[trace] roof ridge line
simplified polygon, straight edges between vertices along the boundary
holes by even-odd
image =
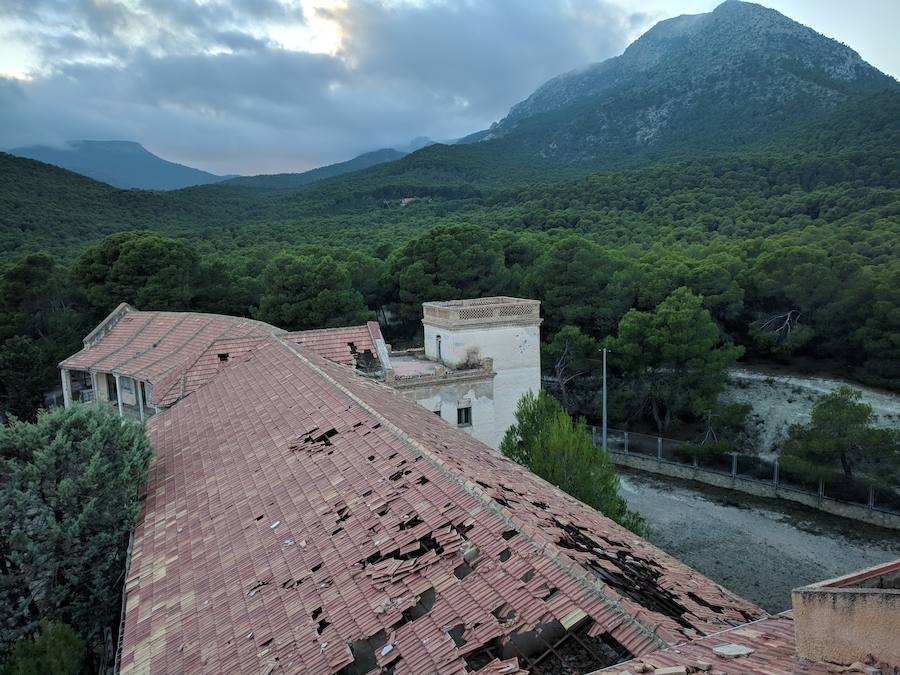
[[[595,578],[590,577],[574,558],[569,563],[561,559],[562,552],[555,548],[549,549],[550,543],[540,544],[522,530],[521,525],[502,513],[496,502],[484,493],[483,489],[475,485],[470,481],[448,469],[440,459],[435,457],[417,441],[413,441],[405,432],[336,380],[279,336],[272,335],[275,342],[304,363],[315,373],[331,384],[378,422],[392,434],[418,454],[436,469],[481,503],[482,507],[490,511],[511,527],[542,555],[570,577],[579,582],[595,595],[607,606],[646,635],[655,643],[662,647],[673,646],[659,636],[654,629],[626,611],[617,600],[608,596]],[[546,481],[535,474],[536,478],[557,489]]]

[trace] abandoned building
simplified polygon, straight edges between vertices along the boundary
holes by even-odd
[[[116,406],[120,414],[143,420],[186,396],[259,338],[276,334],[289,343],[300,345],[337,363],[354,367],[366,376],[383,380],[429,410],[496,449],[514,419],[515,408],[522,395],[540,388],[539,301],[495,296],[483,299],[424,303],[425,348],[393,352],[383,339],[378,323],[369,321],[366,325],[288,333],[263,323],[241,318],[192,313],[138,311],[123,303],[84,339],[84,349],[60,363],[64,404],[69,405],[73,400],[90,401]]]
[[[499,454],[443,411],[439,420],[434,400],[402,386],[404,354],[392,354],[377,325],[289,333],[252,321],[194,314],[139,312],[124,305],[85,340],[85,349],[61,364],[74,400],[77,382],[86,388],[108,374],[117,385],[128,377],[140,391],[154,453],[126,577],[118,659],[122,672],[395,673],[572,673],[697,672],[826,672],[824,666],[796,655],[801,633],[791,614],[771,616]],[[495,359],[523,368],[509,387],[529,386],[529,359],[505,361],[490,342],[513,334],[519,356],[536,349],[537,309],[509,310],[516,319],[502,322],[483,310],[476,318],[498,332],[481,342],[470,340],[465,304],[448,305],[427,324],[425,354],[410,356],[444,366],[424,379],[472,370],[490,375],[496,393],[501,372]],[[895,572],[854,578],[853,586],[896,595]],[[445,399],[458,410],[459,394],[447,391]],[[449,389],[473,386],[449,376]],[[885,597],[880,607],[896,608],[896,598]]]

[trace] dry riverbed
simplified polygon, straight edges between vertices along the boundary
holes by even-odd
[[[790,424],[808,424],[813,405],[817,398],[832,391],[842,384],[848,384],[862,393],[862,400],[872,406],[875,424],[887,427],[900,427],[900,396],[890,392],[832,378],[801,375],[744,366],[729,370],[729,382],[721,397],[724,402],[737,402],[752,404],[751,422],[756,426],[755,448],[763,457],[774,457],[773,450],[786,435]]]
[[[790,589],[900,557],[900,533],[839,518],[802,507],[683,481],[623,471],[621,492],[631,508],[640,511],[652,527],[651,542],[734,592],[773,612],[790,609]]]

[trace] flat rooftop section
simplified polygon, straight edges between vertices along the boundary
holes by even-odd
[[[798,654],[805,659],[846,665],[858,661],[865,661],[871,654],[881,663],[900,665],[900,644],[897,639],[900,616],[900,559],[841,577],[812,584],[792,591],[792,602]]]
[[[441,363],[426,358],[424,354],[424,350],[410,350],[401,352],[392,352],[390,356],[391,362],[391,366],[396,376],[405,378],[420,377],[435,375],[439,367],[445,369],[449,369]]]
[[[391,368],[397,378],[414,378],[436,376],[450,374],[468,374],[483,373],[488,376],[492,372],[479,364],[468,366],[453,366],[427,358],[424,349],[412,349],[390,353]]]
[[[522,324],[540,324],[540,302],[536,300],[502,296],[495,296],[486,298],[468,299],[423,303],[423,323],[447,327],[459,327],[472,325],[517,323]]]

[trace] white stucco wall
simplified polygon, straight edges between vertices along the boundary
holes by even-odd
[[[495,403],[490,378],[482,382],[449,382],[442,384],[430,384],[404,391],[404,395],[413,400],[423,407],[434,412],[439,410],[441,418],[453,426],[457,426],[457,411],[459,407],[470,406],[472,410],[471,415],[472,422],[471,426],[460,427],[466,432],[488,445],[496,449],[503,436],[497,437],[497,426],[495,420]]]
[[[493,358],[494,382],[493,429],[484,435],[494,440],[484,442],[497,449],[508,427],[513,424],[516,407],[520,398],[529,391],[537,392],[540,388],[540,341],[538,325],[490,325],[456,330],[424,324],[424,337],[426,357],[437,359],[437,336],[441,337],[441,361],[452,366],[459,366],[471,359]]]

